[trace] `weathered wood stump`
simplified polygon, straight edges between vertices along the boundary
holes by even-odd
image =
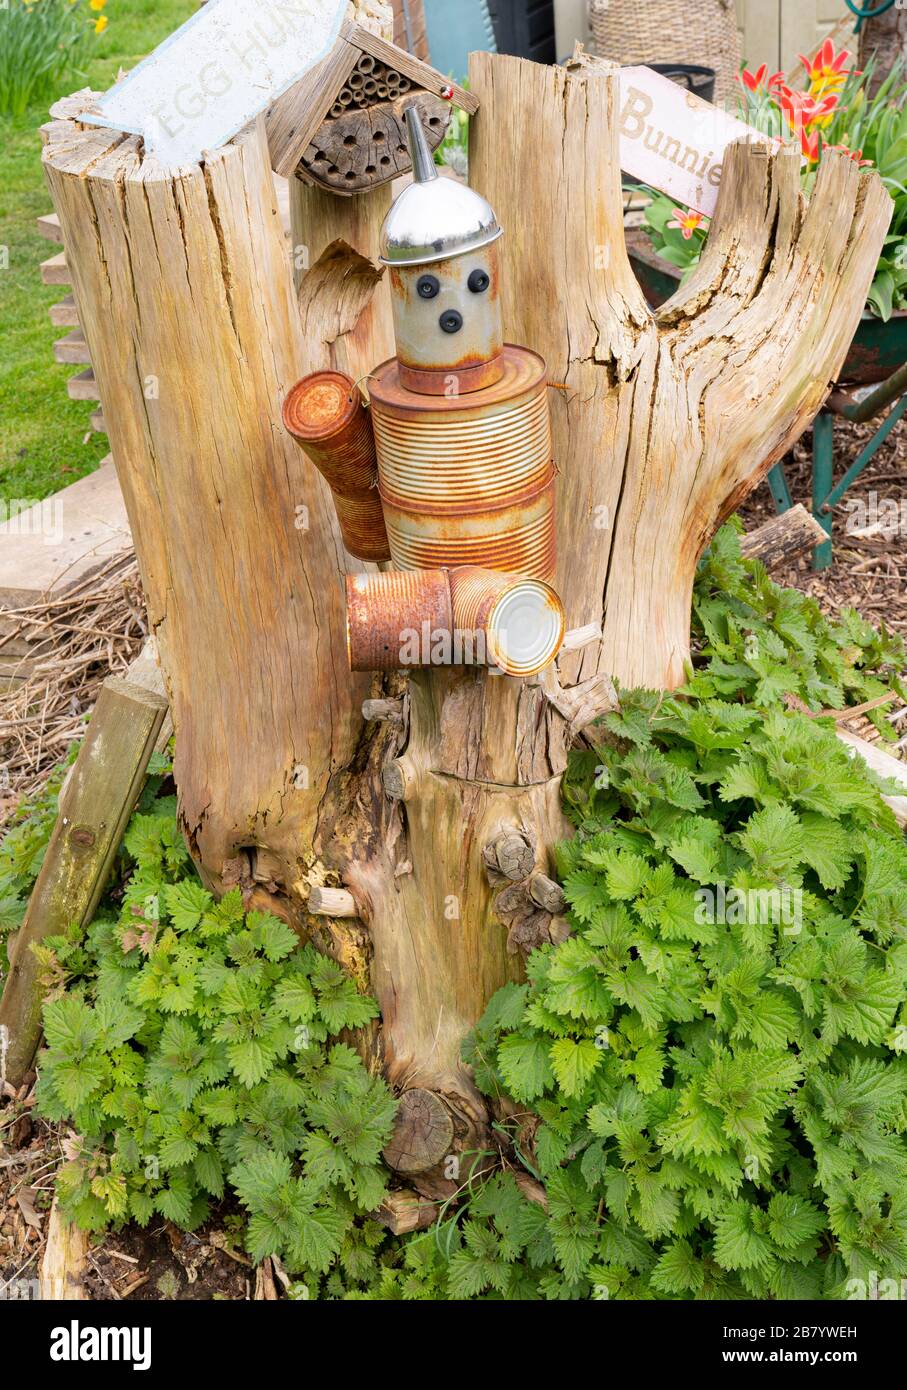
[[[799,153],[731,149],[706,255],[691,281],[653,318],[625,256],[616,136],[617,77],[606,63],[552,69],[485,54],[473,58],[471,84],[482,105],[473,125],[472,183],[492,201],[507,232],[502,244],[507,337],[546,355],[553,392],[560,545],[558,588],[580,640],[534,683],[467,670],[422,670],[408,677],[408,717],[364,723],[361,705],[400,693],[347,672],[342,611],[344,556],[324,485],[280,427],[281,399],[295,377],[328,365],[362,378],[391,353],[389,299],[375,254],[386,195],[338,200],[315,188],[293,190],[300,313],[274,210],[262,134],[252,129],[201,167],[165,174],[130,140],[61,120],[50,131],[44,159],[66,239],[172,700],[182,823],[207,883],[242,883],[247,903],[270,906],[347,966],[383,1009],[371,1056],[405,1100],[390,1155],[431,1198],[457,1190],[445,1167],[450,1152],[484,1150],[492,1137],[485,1105],[459,1055],[463,1038],[497,987],[521,974],[521,951],[564,932],[549,878],[551,847],[568,832],[559,797],[569,743],[615,700],[612,680],[671,688],[682,679],[689,646],[691,592],[696,561],[717,527],[817,412],[855,331],[891,212],[881,181],[843,156],[827,155],[810,205],[799,192]],[[308,914],[310,888],[340,882],[358,909],[359,919]]]

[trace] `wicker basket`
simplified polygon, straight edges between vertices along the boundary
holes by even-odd
[[[736,76],[741,67],[741,50],[734,0],[588,0],[594,52],[622,64],[685,63],[712,67],[716,72],[715,100],[720,104],[733,97]]]

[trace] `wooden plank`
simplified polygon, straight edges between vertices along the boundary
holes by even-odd
[[[7,1043],[7,1080],[18,1087],[31,1066],[40,1037],[43,997],[39,964],[30,948],[50,935],[63,933],[73,925],[86,926],[94,916],[124,833],[145,780],[147,768],[168,709],[164,697],[119,678],[109,677],[103,685],[72,773],[60,795],[59,814],[22,925],[10,950],[11,966],[0,1006],[0,1028]]]
[[[44,284],[58,284],[67,285],[71,283],[65,252],[62,252],[41,263],[41,277]]]
[[[36,226],[39,234],[48,240],[59,244],[63,244],[63,236],[59,218],[55,212],[36,217]]]
[[[770,71],[775,71],[780,67],[781,53],[781,0],[745,0],[745,5],[738,0],[738,21],[742,30],[742,50],[745,64],[754,70],[763,62],[767,63]]]
[[[430,62],[430,56],[423,0],[411,0],[405,5],[403,0],[392,0],[394,15],[394,42],[398,47],[403,48],[425,62]]]
[[[745,558],[757,558],[766,566],[781,562],[789,562],[827,540],[827,535],[821,526],[803,504],[797,504],[787,511],[773,518],[757,529],[740,537],[741,552]]]
[[[795,6],[782,1],[780,15],[780,30],[781,68],[791,69],[798,63],[798,54],[812,55],[837,22],[849,14],[844,0],[799,0]]]
[[[108,455],[94,472],[0,525],[0,609],[22,607],[62,593],[97,570],[114,555],[131,548],[131,535],[127,514],[112,457]],[[0,613],[0,634],[10,622]],[[6,645],[0,651],[7,655]]]
[[[58,1201],[55,1196],[50,1214],[45,1248],[40,1270],[40,1291],[42,1300],[63,1301],[89,1300],[89,1294],[84,1282],[88,1261],[89,1235],[60,1215]]]
[[[49,309],[49,315],[52,325],[56,327],[79,327],[78,311],[75,304],[74,296],[70,294]]]
[[[98,409],[91,414],[89,418],[90,425],[92,430],[99,433],[107,433],[107,429],[105,420],[102,409]]]
[[[886,752],[877,744],[870,743],[847,730],[841,729],[837,731],[838,738],[846,744],[880,777],[893,779],[904,787],[904,795],[886,795],[882,798],[890,808],[901,826],[907,828],[907,765]]]
[[[90,366],[87,370],[70,378],[67,387],[68,393],[71,399],[77,400],[100,401],[101,397],[96,379]]]
[[[72,332],[54,342],[53,348],[56,361],[65,364],[90,364],[91,359],[87,343],[80,328],[75,328]]]
[[[348,37],[348,42],[405,75],[415,84],[439,96],[443,96],[452,89],[452,95],[449,99],[457,106],[474,116],[479,109],[479,100],[473,93],[458,85],[426,63],[356,24]]]

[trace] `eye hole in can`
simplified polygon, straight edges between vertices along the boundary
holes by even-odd
[[[490,282],[490,278],[487,272],[482,269],[478,268],[472,271],[468,279],[468,287],[471,292],[475,294],[479,294],[483,293],[488,289]]]
[[[463,316],[456,310],[448,310],[443,313],[440,318],[440,327],[445,333],[452,334],[459,332],[463,325]]]
[[[430,275],[424,275],[419,278],[416,286],[419,297],[423,299],[428,300],[435,298],[440,293],[440,283],[436,276]]]

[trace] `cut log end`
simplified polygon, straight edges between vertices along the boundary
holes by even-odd
[[[386,699],[367,699],[362,706],[363,719],[367,722],[388,722],[396,724],[402,724],[404,720],[404,699]]]
[[[412,792],[414,781],[413,770],[405,759],[395,759],[385,765],[382,771],[382,781],[386,795],[393,801],[406,801]]]
[[[522,832],[510,831],[503,834],[486,846],[483,856],[486,865],[492,874],[497,873],[514,882],[519,882],[527,878],[532,872],[535,866],[535,847]]]
[[[827,541],[828,537],[820,524],[802,504],[797,504],[790,509],[741,537],[740,545],[743,558],[755,558],[768,567],[774,564],[787,563]]]
[[[339,918],[354,918],[360,915],[353,895],[347,890],[323,887],[316,887],[311,889],[308,900],[308,910],[311,915]]]
[[[529,886],[529,894],[533,902],[554,916],[562,914],[566,908],[566,900],[564,892],[560,885],[543,874],[537,874],[532,877]]]
[[[402,1173],[418,1174],[433,1168],[451,1152],[454,1136],[453,1122],[447,1107],[438,1095],[426,1090],[415,1088],[404,1093],[401,1098],[392,1136],[384,1152],[385,1160],[391,1168]]]
[[[400,1189],[390,1193],[376,1214],[376,1220],[394,1235],[402,1235],[426,1229],[435,1223],[440,1210],[439,1205],[424,1198],[411,1189]]]

